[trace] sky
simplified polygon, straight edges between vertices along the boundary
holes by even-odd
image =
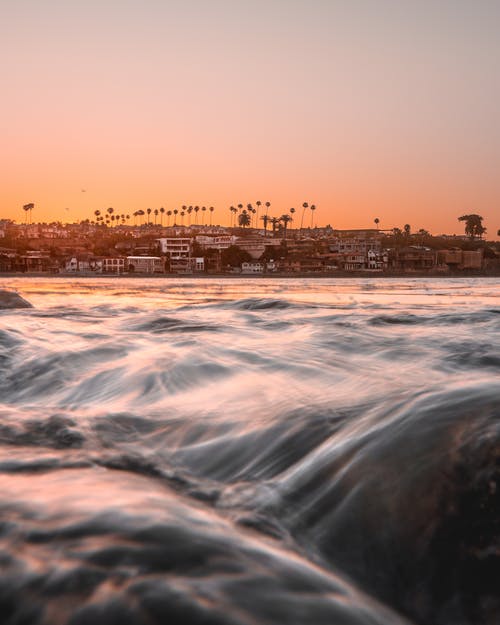
[[[464,227],[456,218],[465,213],[479,213],[492,236],[500,226],[500,0],[0,0],[0,217],[24,221],[23,204],[34,202],[33,221],[78,221],[112,205],[118,214],[162,207],[173,210],[183,204],[215,206],[214,222],[229,224],[231,204],[271,201],[270,213],[278,216],[307,202],[316,204],[315,223],[340,228],[371,228],[376,216],[382,228],[402,227],[406,223],[438,233],[461,233]]]

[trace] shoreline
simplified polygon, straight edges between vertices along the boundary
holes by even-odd
[[[421,278],[434,279],[479,278],[500,278],[500,271],[490,272],[467,271],[458,273],[442,272],[354,272],[337,271],[333,272],[307,272],[279,273],[281,272],[247,274],[237,273],[169,273],[155,273],[151,274],[143,273],[124,273],[120,274],[83,272],[73,273],[25,272],[0,272],[0,279],[13,278],[75,279],[121,279],[125,278],[140,279],[253,279],[330,279],[335,278],[346,279],[350,278],[361,279],[388,279],[395,278],[402,279]]]

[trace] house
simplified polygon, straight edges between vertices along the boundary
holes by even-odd
[[[103,273],[110,273],[121,274],[128,270],[125,258],[121,257],[115,257],[111,258],[107,257],[102,259],[101,264]]]
[[[437,256],[435,251],[429,248],[416,246],[410,246],[401,248],[395,248],[390,251],[390,262],[393,268],[406,272],[419,271],[426,271],[435,267],[437,262]]]
[[[41,272],[58,271],[57,263],[50,258],[49,252],[43,251],[28,251],[26,254],[18,256],[16,260],[17,265],[16,269],[25,272]]]
[[[192,271],[197,272],[204,272],[205,270],[205,261],[204,257],[191,257],[190,260],[190,267]]]
[[[483,265],[483,249],[481,248],[474,250],[463,250],[459,248],[451,248],[453,249],[438,250],[438,261],[440,264],[445,265],[450,269],[460,270],[469,269],[481,269]]]
[[[191,247],[192,239],[187,237],[168,237],[156,239],[160,246],[161,253],[169,256],[171,260],[178,260],[184,258],[189,258],[191,254]]]
[[[353,253],[349,253],[339,254],[338,261],[340,267],[347,271],[357,271],[365,269],[367,265],[367,259],[365,254],[361,252],[357,252]]]
[[[249,262],[243,262],[241,266],[241,273],[246,274],[262,274],[264,271],[264,263],[256,261],[251,261]]]
[[[164,262],[161,257],[145,256],[128,256],[126,265],[129,272],[154,274],[155,273],[164,273],[165,269]]]
[[[387,250],[381,251],[369,250],[367,253],[367,269],[375,271],[382,271],[387,269],[389,260],[389,256]]]
[[[198,244],[205,249],[210,249],[221,250],[226,249],[233,245],[236,239],[233,235],[228,235],[223,235],[212,236],[206,235],[198,235],[194,238]]]

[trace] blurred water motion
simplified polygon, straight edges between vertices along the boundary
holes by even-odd
[[[0,280],[0,288],[18,292],[33,308],[0,310],[0,564],[0,611],[3,623],[94,625],[119,623],[288,624],[353,624],[492,625],[499,622],[500,417],[500,281],[493,279],[386,280],[223,279],[18,279]]]

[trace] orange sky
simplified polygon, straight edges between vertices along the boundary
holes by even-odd
[[[500,226],[500,157],[500,130],[498,118],[500,42],[500,4],[486,1],[476,4],[460,0],[444,0],[440,3],[355,0],[349,3],[333,0],[226,0],[114,1],[20,0],[3,9],[0,25],[0,51],[6,63],[0,107],[1,152],[0,216],[23,221],[22,204],[34,202],[33,220],[75,221],[92,216],[94,210],[113,206],[118,213],[163,206],[172,209],[184,204],[215,205],[214,222],[229,224],[228,205],[269,200],[276,216],[306,201],[317,204],[315,223],[342,228],[371,226],[377,216],[385,229],[410,223],[415,230],[423,227],[435,232],[463,232],[457,217],[465,212],[480,212],[492,237]]]

